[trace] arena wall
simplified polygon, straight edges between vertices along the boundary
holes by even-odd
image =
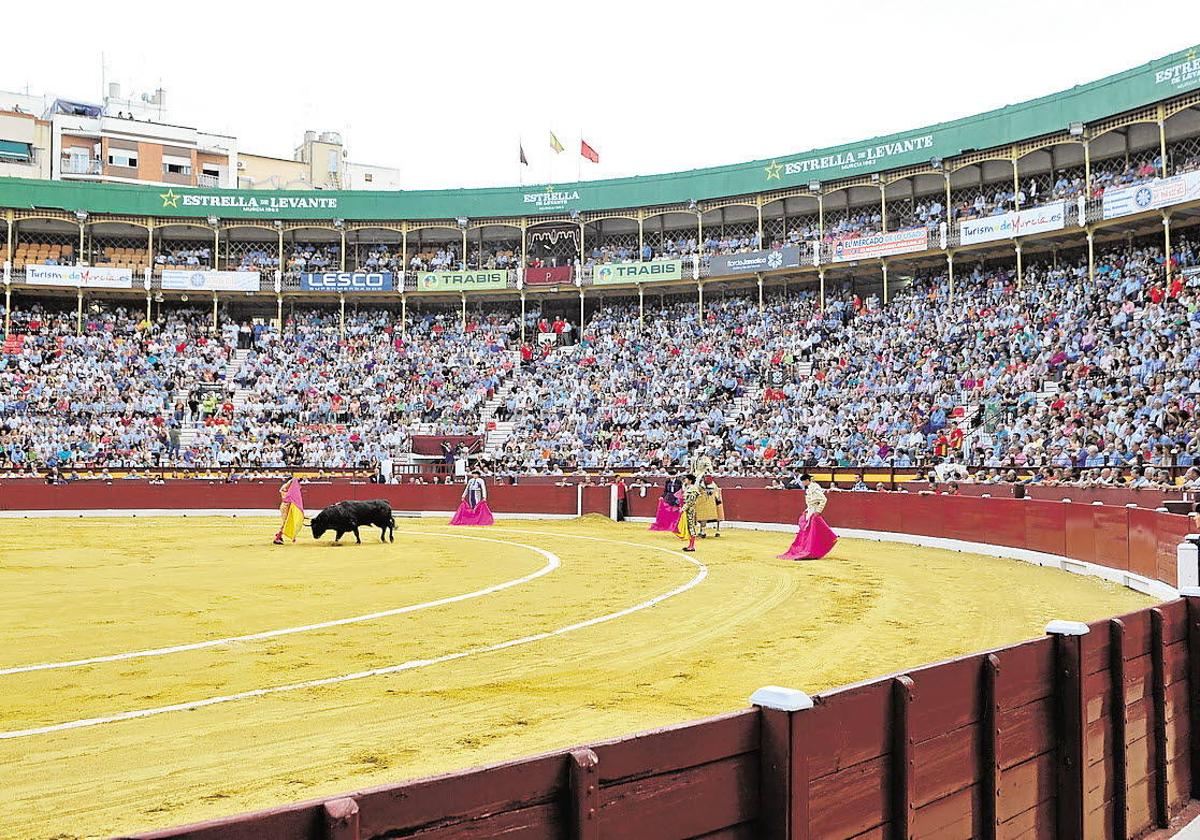
[[[1127,615],[1079,626],[1067,622],[1042,638],[830,691],[789,704],[766,703],[732,714],[577,749],[139,836],[196,840],[251,838],[590,838],[788,838],[1141,837],[1169,829],[1197,811],[1200,782],[1200,591]],[[831,493],[826,516],[837,527],[984,543],[1060,555],[1175,583],[1175,548],[1188,530],[1188,518],[1151,510],[1060,502],[905,494]],[[128,482],[118,492],[104,485],[32,486],[0,497],[5,509],[272,508],[277,497],[274,486]],[[500,512],[608,512],[610,489],[516,485],[491,488],[491,503]],[[459,498],[458,487],[347,485],[314,485],[307,490],[313,508],[342,497],[387,497],[399,511],[452,510]],[[723,496],[730,520],[779,524],[796,521],[803,495],[789,491],[730,489]],[[657,498],[632,495],[630,515],[651,515]]]

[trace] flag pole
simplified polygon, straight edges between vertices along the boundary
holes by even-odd
[[[579,153],[576,158],[577,162],[577,183],[581,181],[581,170],[582,150],[583,140],[582,129],[581,127],[579,132],[580,140]]]

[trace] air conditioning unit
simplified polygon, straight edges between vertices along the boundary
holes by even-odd
[[[244,170],[245,168],[245,162],[242,160],[238,160],[237,165],[238,170]]]

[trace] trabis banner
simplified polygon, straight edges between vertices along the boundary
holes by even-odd
[[[1063,229],[1065,225],[1066,202],[1057,202],[1051,204],[998,215],[964,221],[960,223],[960,244],[966,245]]]
[[[658,261],[613,263],[597,265],[593,268],[592,281],[594,285],[670,281],[683,279],[683,264],[681,260],[662,260]]]
[[[503,289],[507,287],[508,272],[504,270],[459,271],[448,271],[423,272],[418,276],[417,291],[469,291],[489,289]]]
[[[763,272],[786,268],[792,268],[801,266],[801,249],[795,245],[767,251],[758,251],[726,255],[716,255],[711,258],[709,264],[709,275],[718,275]]]
[[[1171,205],[1200,199],[1200,170],[1166,178],[1155,179],[1145,183],[1122,188],[1111,188],[1105,190],[1102,201],[1102,212],[1104,220],[1160,208]]]
[[[323,273],[304,273],[300,275],[300,286],[302,291],[348,293],[381,292],[389,292],[395,289],[393,273],[387,272],[325,272]]]
[[[261,275],[257,272],[163,269],[161,287],[166,290],[211,291],[233,291],[254,292],[259,291],[261,283]]]
[[[25,267],[26,283],[32,285],[63,286],[82,288],[102,288],[131,289],[133,274],[132,269],[89,266],[64,266],[29,264]]]
[[[839,262],[868,259],[891,255],[922,251],[928,249],[928,239],[929,231],[924,227],[862,237],[840,240],[834,244],[832,261]]]

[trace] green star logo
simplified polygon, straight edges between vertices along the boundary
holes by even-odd
[[[169,207],[178,208],[179,195],[174,193],[172,189],[169,188],[167,193],[160,194],[160,198],[162,199],[164,208]]]
[[[1197,55],[1196,49],[1192,47],[1187,54],[1187,58],[1189,62],[1195,60]]]
[[[547,185],[545,191],[548,194],[552,193],[554,189],[552,185]]]
[[[781,178],[781,174],[782,166],[777,161],[773,160],[770,164],[765,167],[766,179],[768,180]]]

